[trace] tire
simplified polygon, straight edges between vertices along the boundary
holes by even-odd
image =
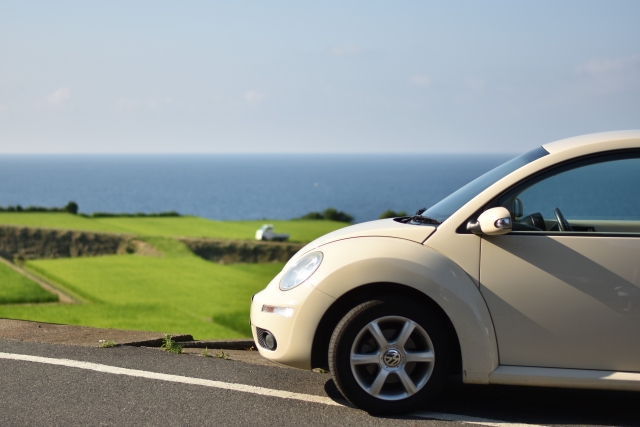
[[[356,406],[372,414],[387,415],[403,414],[415,410],[427,400],[437,395],[447,378],[452,357],[452,340],[449,336],[447,326],[440,314],[430,306],[403,299],[381,298],[362,303],[348,312],[337,325],[331,337],[328,354],[330,371],[336,386],[347,399]]]

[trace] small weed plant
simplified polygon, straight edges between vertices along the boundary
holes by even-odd
[[[212,355],[208,352],[208,348],[206,346],[204,350],[202,350],[201,355],[203,357],[212,357]]]
[[[220,350],[220,352],[216,352],[214,355],[214,357],[225,360],[229,360],[230,358],[229,354],[224,352],[223,350]]]
[[[99,340],[99,346],[102,348],[112,348],[116,346],[116,345],[115,341],[111,340]]]
[[[165,337],[161,346],[161,347],[164,351],[177,354],[181,354],[182,352],[182,346],[172,339],[172,336],[168,334],[165,334]]]

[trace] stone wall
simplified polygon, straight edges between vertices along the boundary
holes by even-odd
[[[10,260],[20,259],[24,260],[109,255],[129,253],[152,256],[162,256],[162,254],[149,244],[130,235],[21,227],[17,226],[0,226],[0,257]],[[204,259],[220,264],[286,262],[305,245],[298,243],[204,239],[183,238],[179,239],[195,254]]]
[[[194,253],[204,259],[222,264],[241,263],[255,263],[286,262],[298,251],[305,245],[298,243],[275,242],[253,241],[223,240],[219,239],[192,239],[182,238],[181,241]]]
[[[17,257],[24,259],[60,258],[105,255],[136,252],[139,245],[134,241],[133,236],[103,233],[97,233],[80,231],[59,230],[6,226],[0,226],[0,256],[7,259],[12,260]]]

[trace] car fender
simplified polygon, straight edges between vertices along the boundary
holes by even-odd
[[[488,375],[497,368],[499,363],[496,337],[488,308],[474,280],[458,265],[437,251],[418,243],[403,239],[379,237],[362,237],[342,240],[321,246],[316,249],[323,253],[322,264],[308,282],[318,290],[337,300],[346,293],[364,285],[376,283],[390,283],[408,286],[421,292],[438,304],[450,319],[458,336],[463,364],[463,378],[465,383],[488,383]]]

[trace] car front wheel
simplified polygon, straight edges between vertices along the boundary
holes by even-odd
[[[329,367],[335,383],[344,396],[355,405],[368,412],[378,414],[400,414],[414,410],[441,389],[448,372],[451,358],[450,343],[446,327],[440,315],[433,308],[408,300],[380,299],[365,302],[350,310],[337,325],[331,338],[329,349]]]

